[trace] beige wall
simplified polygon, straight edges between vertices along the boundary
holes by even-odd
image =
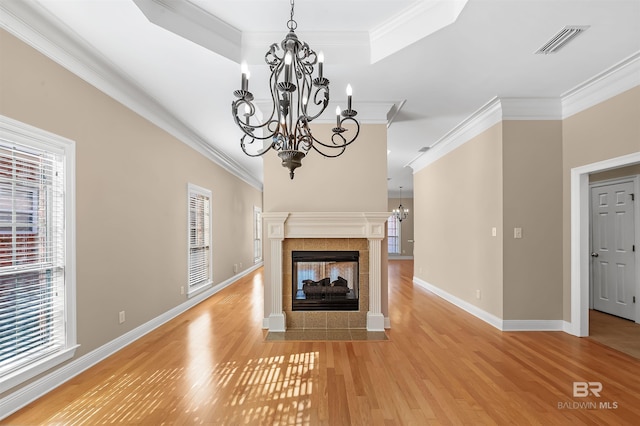
[[[357,140],[348,146],[344,154],[336,158],[325,158],[313,150],[303,159],[301,167],[296,170],[294,180],[290,179],[288,169],[281,166],[281,161],[275,152],[270,152],[264,155],[264,212],[387,212],[387,129],[385,124],[362,124]],[[265,289],[264,312],[266,319],[271,312],[270,285],[270,270],[269,265],[271,257],[267,240],[265,238]],[[381,288],[381,303],[383,315],[388,316],[387,252],[383,249]],[[312,125],[313,134],[322,141],[329,141],[333,125],[328,124]],[[386,238],[382,243],[386,248]]]
[[[415,243],[414,254],[414,272],[415,276],[500,318],[503,314],[503,253],[501,235],[503,219],[502,127],[499,123],[434,163],[415,173],[414,178],[414,208],[416,218],[414,232]],[[498,236],[493,238],[491,232],[492,227],[498,228]],[[476,298],[476,290],[481,291],[481,299]]]
[[[504,283],[503,320],[560,320],[562,316],[562,187],[559,183],[562,175],[562,121],[503,121],[503,183],[504,231],[503,235],[504,265]],[[514,239],[514,231],[516,227],[522,228],[522,239]]]
[[[84,355],[184,302],[187,296],[180,294],[180,287],[187,284],[187,182],[213,190],[213,232],[214,284],[233,277],[233,264],[242,263],[244,269],[253,265],[252,221],[254,205],[262,206],[262,194],[165,132],[5,32],[0,30],[0,114],[76,141],[77,187],[77,322],[79,349],[76,356]],[[118,325],[118,311],[126,311],[126,322]]]
[[[295,178],[291,181],[288,170],[281,166],[281,160],[274,151],[264,155],[264,212],[381,212],[387,210],[387,189],[386,126],[382,124],[376,125],[361,125],[360,135],[339,158],[325,158],[313,150],[302,160],[302,166],[295,171]],[[315,136],[323,141],[330,141],[330,130],[334,125],[323,124],[311,126]]]
[[[640,151],[640,85],[572,116],[563,121],[563,173],[562,177],[563,189],[563,289],[564,301],[563,312],[565,321],[571,321],[571,286],[570,195],[571,168],[578,167]]]
[[[409,216],[401,222],[401,256],[413,256],[414,243],[412,242],[414,238],[414,219],[415,215],[413,198],[405,198],[389,198],[388,203],[388,211],[390,212],[395,209],[402,203],[403,207],[409,209]]]

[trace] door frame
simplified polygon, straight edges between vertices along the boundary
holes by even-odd
[[[590,282],[590,256],[589,252],[590,244],[590,201],[589,174],[608,170],[640,163],[640,152],[631,154],[573,168],[570,173],[571,209],[570,213],[571,291],[571,323],[567,331],[571,334],[581,337],[589,335],[589,304]],[[635,208],[636,230],[636,242],[640,241],[640,208]],[[640,277],[640,251],[636,249],[636,277]],[[640,197],[639,180],[636,178],[634,192]],[[639,319],[640,303],[636,303],[636,319]]]
[[[589,219],[590,223],[589,228],[589,251],[591,254],[594,250],[591,244],[593,237],[593,229],[592,192],[593,188],[605,187],[618,184],[631,183],[633,186],[633,193],[637,196],[640,192],[640,174],[626,176],[593,182],[589,182]],[[593,309],[594,305],[594,285],[593,262],[590,263],[589,282],[590,289],[589,292],[589,309]],[[640,222],[638,220],[638,210],[634,202],[634,231],[636,235],[636,244],[640,243],[638,228]],[[635,259],[636,296],[640,296],[640,290],[638,270],[640,269],[637,264],[638,260],[638,255],[636,250]],[[638,307],[639,303],[636,303],[634,317],[636,323],[640,323],[640,318],[638,314],[640,311]]]

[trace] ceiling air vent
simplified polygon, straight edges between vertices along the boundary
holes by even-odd
[[[423,153],[429,150],[431,148],[429,147],[423,147],[421,148],[420,148],[418,152]]]
[[[566,26],[561,30],[540,48],[534,54],[549,54],[554,53],[566,45],[569,41],[573,40],[576,36],[580,34],[589,28],[589,26]]]

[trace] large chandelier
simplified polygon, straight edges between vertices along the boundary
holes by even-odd
[[[257,118],[253,95],[248,89],[249,73],[245,65],[242,70],[241,88],[233,92],[236,98],[232,104],[232,114],[236,123],[243,133],[239,143],[244,153],[252,157],[261,156],[271,149],[277,151],[283,166],[289,169],[291,179],[293,179],[295,169],[301,166],[301,161],[312,148],[325,157],[338,158],[357,137],[360,129],[358,121],[354,118],[358,113],[352,109],[352,93],[351,86],[347,85],[347,109],[336,108],[336,126],[332,130],[331,141],[323,142],[314,137],[308,124],[325,112],[329,102],[329,80],[323,76],[323,52],[318,55],[304,42],[299,41],[294,31],[297,27],[297,23],[294,19],[294,0],[291,0],[291,14],[287,24],[289,31],[278,47],[277,43],[272,44],[265,56],[265,61],[271,70],[270,87],[273,109],[263,123]],[[345,137],[345,122],[350,122],[356,126],[351,138]],[[253,150],[247,148],[257,141],[264,141],[260,147],[258,142]],[[318,69],[317,77],[311,78],[316,64]],[[280,47],[283,52],[279,55]]]

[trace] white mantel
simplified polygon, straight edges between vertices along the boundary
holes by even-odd
[[[381,243],[385,236],[385,222],[391,213],[387,212],[264,212],[263,219],[271,255],[270,269],[271,297],[272,304],[268,322],[269,331],[282,332],[286,331],[286,320],[282,305],[283,292],[282,249],[282,244],[285,238],[367,238],[369,247],[369,308],[367,314],[367,331],[384,331],[384,316],[381,310],[381,261],[382,257]]]

